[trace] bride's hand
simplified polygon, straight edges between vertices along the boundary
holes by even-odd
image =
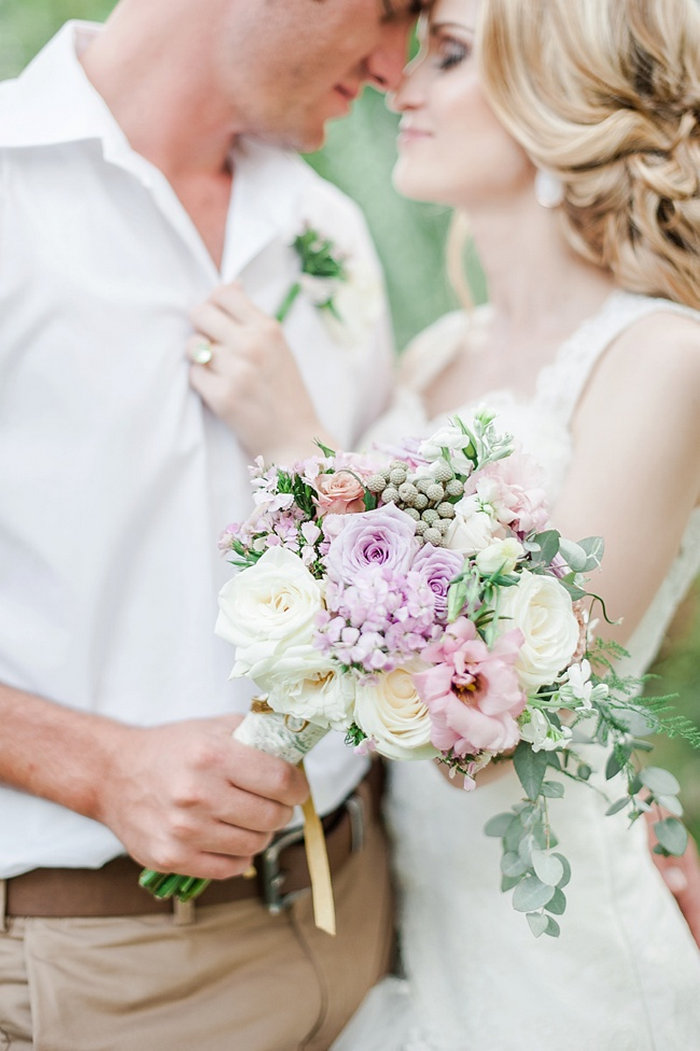
[[[211,411],[228,425],[251,457],[262,455],[266,462],[286,463],[313,455],[315,437],[332,446],[334,440],[324,433],[294,357],[286,341],[281,325],[258,309],[237,283],[218,287],[206,301],[192,311],[191,318],[195,331],[187,345],[187,353],[191,362],[190,383]],[[204,357],[210,359],[205,363],[198,363]]]

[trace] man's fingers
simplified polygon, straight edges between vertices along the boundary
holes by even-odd
[[[235,754],[232,758],[230,781],[238,788],[257,796],[290,807],[300,805],[307,799],[309,792],[308,782],[301,770],[291,764],[234,740]]]

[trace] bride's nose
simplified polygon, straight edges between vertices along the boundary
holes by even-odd
[[[424,59],[419,53],[413,60],[404,67],[395,89],[387,94],[387,105],[390,110],[400,113],[417,108],[423,103],[425,96],[423,78]]]

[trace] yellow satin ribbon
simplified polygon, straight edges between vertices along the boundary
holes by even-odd
[[[305,850],[310,877],[315,926],[334,937],[336,933],[335,910],[330,869],[323,827],[315,808],[312,796],[310,793],[303,806]],[[299,765],[303,771],[303,760]]]

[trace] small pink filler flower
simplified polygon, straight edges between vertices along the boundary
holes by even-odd
[[[430,711],[432,726],[431,740],[435,747],[446,753],[451,750],[457,756],[475,755],[482,751],[502,752],[515,746],[519,739],[519,729],[515,717],[521,713],[526,703],[525,695],[520,687],[514,665],[523,641],[522,634],[517,628],[496,639],[491,650],[478,635],[475,625],[465,617],[461,617],[447,627],[440,641],[427,645],[422,656],[434,666],[413,676],[419,695]]]

